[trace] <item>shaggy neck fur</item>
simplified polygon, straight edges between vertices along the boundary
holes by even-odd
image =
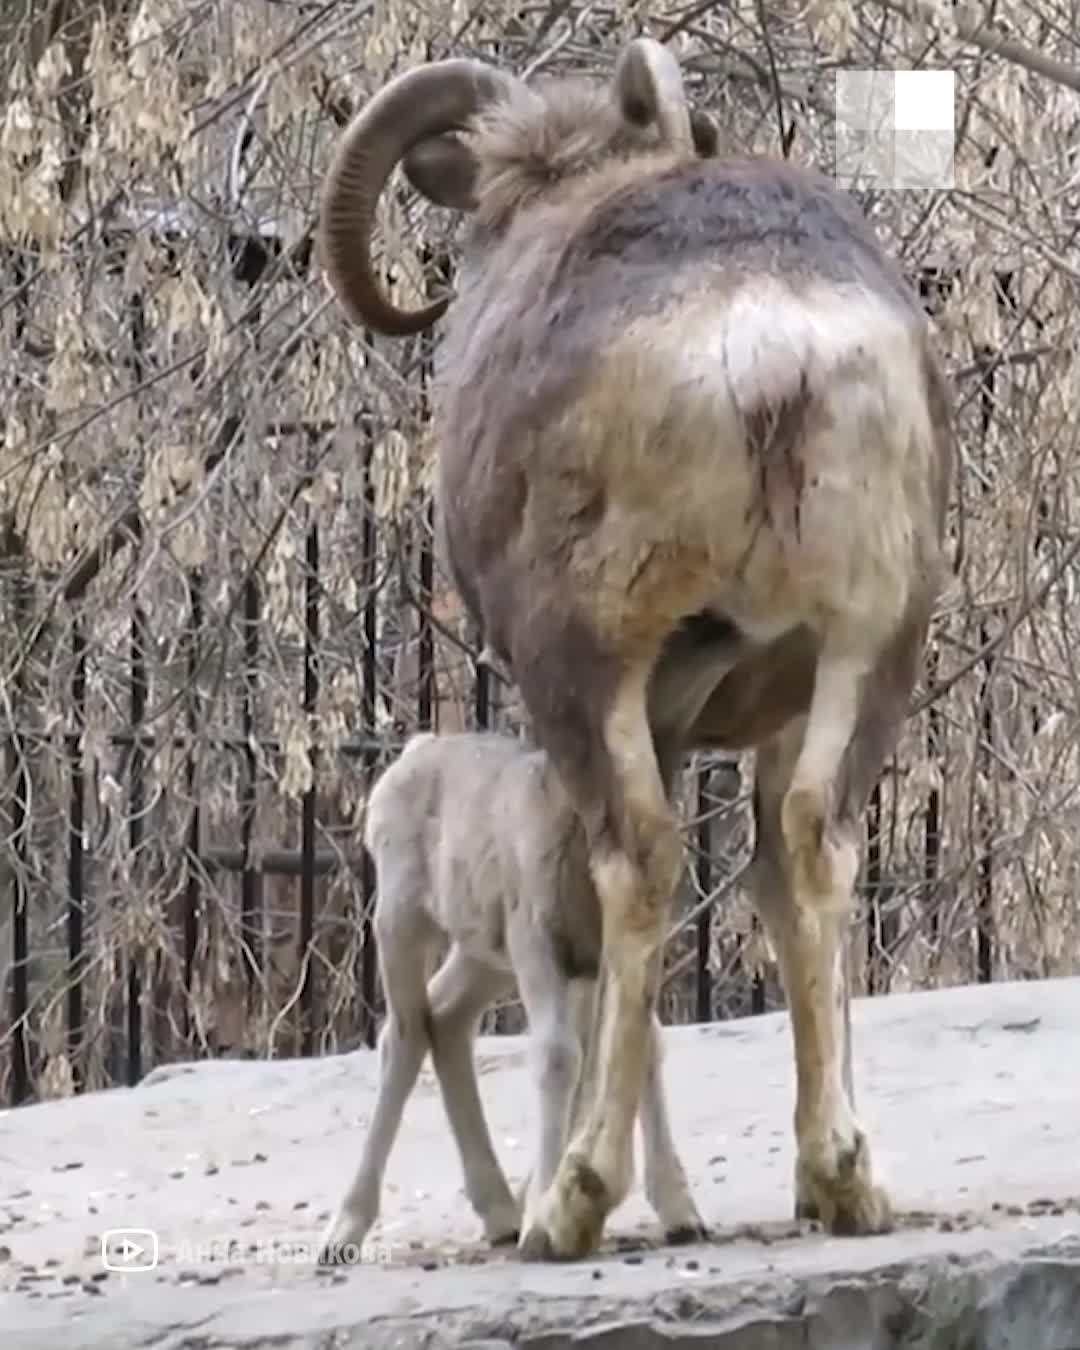
[[[608,92],[581,81],[558,80],[545,87],[530,86],[511,98],[491,106],[477,119],[468,140],[479,164],[475,191],[478,204],[472,222],[479,233],[501,232],[517,214],[533,206],[541,197],[548,201],[562,196],[584,181],[594,193],[599,186],[597,173],[604,170],[599,181],[620,180],[630,172],[640,173],[640,158],[655,159],[657,169],[677,158],[662,149],[656,127],[628,125]]]

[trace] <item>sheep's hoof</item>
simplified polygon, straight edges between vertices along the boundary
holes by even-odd
[[[707,1242],[710,1237],[709,1230],[705,1224],[699,1221],[693,1224],[682,1224],[668,1230],[665,1234],[665,1241],[667,1245],[678,1246]]]
[[[886,1191],[872,1180],[869,1148],[865,1135],[857,1131],[851,1144],[838,1148],[828,1168],[800,1162],[796,1188],[796,1213],[798,1218],[815,1219],[833,1236],[864,1236],[885,1234],[893,1230],[895,1223],[891,1202]]]
[[[794,1207],[794,1217],[797,1222],[820,1222],[821,1218],[820,1208],[815,1200],[811,1197],[797,1195]]]
[[[797,1161],[795,1171],[795,1191],[794,1214],[796,1222],[820,1222],[821,1218],[820,1207],[814,1195],[806,1170],[801,1162]]]
[[[492,1236],[488,1239],[489,1245],[493,1248],[501,1248],[518,1244],[520,1237],[519,1229],[515,1228],[511,1230],[502,1232]]]
[[[523,1259],[529,1261],[559,1261],[581,1259],[595,1251],[601,1239],[605,1219],[611,1207],[607,1185],[582,1155],[570,1154],[565,1157],[550,1190],[541,1202],[538,1220],[529,1226],[518,1246]]]

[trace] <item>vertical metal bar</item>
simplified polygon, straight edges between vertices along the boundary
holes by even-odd
[[[994,656],[992,652],[985,658],[982,697],[981,729],[984,746],[978,758],[987,760],[986,795],[980,805],[981,828],[978,833],[979,858],[978,865],[978,899],[976,925],[976,950],[977,982],[992,983],[996,940],[994,908],[993,846],[996,814],[991,800],[987,800],[992,791],[994,768],[991,758],[995,740],[995,725],[993,699]],[[989,624],[984,620],[980,626],[980,645],[986,645],[990,640]]]
[[[431,616],[433,600],[433,564],[434,502],[429,498],[424,510],[419,568],[419,598],[420,606],[418,640],[418,724],[421,729],[432,729],[435,698],[434,644]]]
[[[711,767],[701,762],[696,775],[697,821],[696,832],[697,857],[694,864],[698,891],[703,896],[711,895],[713,887],[712,829],[710,805]],[[712,991],[710,959],[713,907],[710,902],[696,917],[696,1022],[712,1021]]]
[[[314,923],[315,869],[316,787],[315,778],[304,796],[302,806],[300,912],[299,947],[303,973],[300,997],[301,1053],[308,1056],[313,1052],[314,1040],[313,1008],[315,983],[312,950]],[[314,727],[319,687],[318,658],[319,624],[319,533],[312,513],[306,541],[304,681],[304,710],[309,727]],[[311,751],[313,770],[317,764],[317,750]]]
[[[14,727],[8,742],[8,776],[13,779],[12,834],[15,855],[12,876],[13,935],[11,1000],[12,1038],[12,1104],[18,1105],[30,1096],[30,1060],[27,1023],[29,1003],[28,980],[29,947],[27,870],[29,865],[27,836],[29,787],[22,738]]]
[[[132,614],[130,641],[130,714],[133,736],[129,766],[129,843],[132,876],[137,889],[148,880],[142,876],[139,855],[144,832],[145,788],[145,751],[141,733],[146,711],[147,695],[146,651],[148,636],[145,612],[136,604]],[[127,1081],[129,1086],[134,1086],[142,1076],[141,951],[132,950],[127,955]],[[138,903],[143,897],[136,895],[134,902]]]
[[[486,664],[477,664],[476,669],[474,695],[474,712],[477,729],[484,730],[489,729],[491,717],[490,698],[490,670]]]
[[[145,760],[141,734],[147,703],[146,655],[148,635],[144,611],[137,603],[133,610],[130,634],[130,711],[133,740],[129,765],[129,837],[130,871],[137,891],[146,880],[142,875],[139,856],[144,827],[143,814],[145,807]],[[141,973],[140,967],[141,951],[132,950],[127,953],[127,1083],[133,1087],[142,1076]],[[132,378],[137,387],[145,377],[146,312],[141,295],[136,292],[128,301],[132,346]],[[143,897],[135,896],[135,904]]]
[[[929,906],[929,933],[932,941],[936,941],[940,934],[940,907],[936,889],[940,868],[941,840],[941,792],[937,773],[927,794],[924,822],[924,866],[925,904]],[[936,703],[928,708],[926,750],[929,763],[940,772],[943,767],[941,763],[942,745],[942,722],[940,709]],[[937,646],[930,647],[927,662],[927,684],[931,689],[937,682],[939,665]]]
[[[866,863],[865,880],[867,896],[866,960],[866,987],[868,995],[876,993],[881,985],[878,977],[882,944],[882,916],[881,911],[882,889],[881,840],[883,824],[880,780],[872,788],[866,814]]]
[[[365,792],[369,792],[374,778],[376,759],[373,743],[376,731],[377,637],[377,580],[375,491],[372,473],[374,439],[369,430],[365,435],[364,506],[362,529],[361,583],[364,593],[363,629],[364,637],[361,719],[362,731],[367,743],[363,755]],[[362,1038],[368,1048],[374,1048],[376,1041],[377,950],[373,922],[376,882],[373,860],[365,848],[361,879],[362,918],[361,923],[361,962],[360,983],[362,1007]]]
[[[27,873],[29,862],[27,827],[29,785],[22,741],[17,725],[12,725],[6,753],[8,777],[12,782],[12,838],[14,857],[12,872],[11,1072],[11,1099],[14,1106],[26,1100],[30,1094],[30,1059],[27,1022],[29,1003],[28,978],[29,946]],[[17,345],[24,338],[30,307],[30,294],[26,287],[31,259],[23,250],[12,250],[14,281],[18,298],[15,309],[14,337]],[[15,631],[22,632],[28,615],[30,600],[25,576],[21,572],[14,580]],[[16,696],[21,692],[22,674],[17,679]],[[13,701],[17,711],[22,699],[17,696]]]
[[[86,674],[87,646],[80,619],[73,618],[71,630],[73,667],[71,686],[72,711],[74,724],[68,739],[69,776],[68,847],[67,873],[68,881],[67,935],[68,944],[68,966],[66,1000],[67,1050],[76,1092],[81,1091],[85,1084],[83,1058],[84,1021],[83,986],[85,956],[84,941],[85,898],[84,883],[84,822],[85,794],[82,738],[85,730],[86,710]]]
[[[198,788],[198,773],[196,744],[199,723],[196,679],[200,653],[202,620],[202,577],[195,569],[189,576],[189,626],[187,726],[190,744],[186,767],[186,786],[191,809],[188,845],[188,868],[185,895],[183,945],[183,1034],[190,1053],[194,1048],[191,1044],[193,1037],[192,1001],[195,959],[198,946],[198,930],[202,888],[199,873],[199,858],[201,850],[201,816]]]
[[[245,583],[243,600],[244,664],[242,717],[244,776],[241,791],[241,846],[244,862],[241,878],[241,940],[250,961],[248,968],[248,1013],[252,1014],[262,983],[263,941],[262,878],[250,861],[257,802],[257,765],[255,745],[259,655],[259,630],[261,599],[258,579],[252,574]]]
[[[429,497],[422,516],[419,568],[418,681],[417,701],[418,723],[421,729],[431,729],[433,725],[436,695],[434,664],[434,644],[431,620],[433,600],[434,562],[432,545],[434,537],[434,500]],[[422,417],[425,422],[431,418],[430,391],[434,376],[435,343],[430,331],[420,335],[420,377],[423,405]],[[426,246],[422,249],[422,260],[427,278],[426,288],[430,296],[440,273],[445,276],[449,271],[448,261]]]

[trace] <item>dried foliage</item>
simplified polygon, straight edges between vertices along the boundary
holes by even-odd
[[[945,192],[859,194],[936,313],[961,404],[962,462],[949,525],[958,576],[936,622],[924,691],[870,806],[858,983],[878,991],[977,978],[1040,977],[1075,969],[1078,663],[1077,268],[1076,7],[1014,0],[991,21],[975,6],[780,0],[509,4],[507,0],[327,0],[22,0],[0,16],[0,462],[3,775],[0,970],[7,993],[0,1097],[56,1094],[133,1076],[157,1060],[204,1053],[284,1054],[341,1047],[373,1033],[363,921],[371,880],[358,843],[365,784],[413,725],[518,724],[513,691],[477,674],[471,633],[431,557],[430,442],[422,397],[431,339],[393,344],[345,328],[311,260],[314,194],[339,126],[394,71],[446,54],[478,54],[519,71],[607,71],[619,44],[643,27],[678,50],[693,97],[711,109],[735,149],[780,151],[830,169],[834,72],[850,67],[951,67],[958,72],[956,188]],[[723,763],[687,774],[686,817],[693,858],[664,997],[669,1018],[731,1013],[778,1000],[770,953],[737,890],[750,841],[744,776]],[[453,222],[399,188],[384,202],[380,233],[396,299],[406,304],[453,265]]]

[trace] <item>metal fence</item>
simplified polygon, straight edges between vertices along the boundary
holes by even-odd
[[[183,192],[150,130],[125,126],[128,98],[93,116],[120,121],[119,155],[139,151],[102,196],[83,225],[58,195],[52,216],[63,246],[49,254],[28,224],[0,242],[0,444],[4,457],[0,579],[3,781],[0,785],[0,1100],[16,1103],[137,1080],[156,1063],[214,1055],[312,1055],[373,1043],[382,1013],[371,924],[374,878],[359,832],[364,792],[413,729],[519,728],[513,692],[481,662],[435,564],[430,493],[413,483],[405,508],[382,511],[376,461],[388,432],[417,440],[432,352],[427,339],[383,349],[324,316],[310,266],[315,152],[350,115],[370,16],[237,3],[189,14],[191,110],[199,122]],[[963,465],[948,528],[962,592],[939,615],[915,711],[868,802],[852,978],[860,993],[1075,970],[1078,863],[1074,840],[1078,712],[1075,362],[1068,358],[1076,276],[1063,266],[1077,229],[1065,197],[1052,230],[1043,200],[1029,202],[1039,247],[1022,259],[1008,230],[968,236],[968,193],[924,207],[918,194],[891,194],[892,230],[928,309],[938,314],[959,399]],[[661,1011],[666,1021],[706,1020],[774,1009],[783,1002],[770,949],[737,883],[752,844],[745,766],[716,755],[690,759],[679,794],[688,864],[668,952]],[[789,75],[822,64],[791,48],[781,90],[764,32],[759,74],[729,62],[729,20],[745,53],[742,21],[716,6],[698,22],[697,94],[733,125],[746,95],[745,146],[772,124],[780,95],[798,105],[801,154],[812,160],[817,93]],[[265,51],[311,51],[310,31],[326,20],[317,115],[308,95],[256,117],[273,84]],[[81,535],[49,540],[49,512],[33,510],[9,484],[27,478],[26,498],[60,482],[65,506],[98,511]],[[147,481],[174,436],[187,436],[197,467],[160,513]],[[577,45],[554,36],[548,54],[575,66],[613,48],[622,19],[603,10]],[[530,65],[561,5],[548,18],[518,18],[482,40]],[[214,538],[202,564],[169,557],[164,542],[198,515]],[[350,478],[335,512],[314,491],[326,461]],[[451,259],[422,245],[416,271],[445,282]],[[1007,137],[991,151],[974,139],[965,153],[983,165],[1006,160]],[[520,1028],[520,1007],[495,1009],[490,1030]],[[296,596],[295,621],[282,622],[280,571]],[[282,474],[279,502],[259,499],[259,477]],[[435,214],[417,237],[449,248]],[[935,263],[925,242],[930,223],[948,247]],[[1067,149],[1075,141],[1046,114],[1036,118]],[[1023,172],[1009,190],[1036,193],[1040,176]],[[334,588],[345,571],[355,592],[345,605]],[[73,145],[81,145],[92,118],[73,119]],[[70,391],[52,386],[68,351]],[[390,272],[414,257],[413,245],[391,254]],[[266,33],[296,23],[275,49]],[[370,20],[394,28],[396,9]]]

